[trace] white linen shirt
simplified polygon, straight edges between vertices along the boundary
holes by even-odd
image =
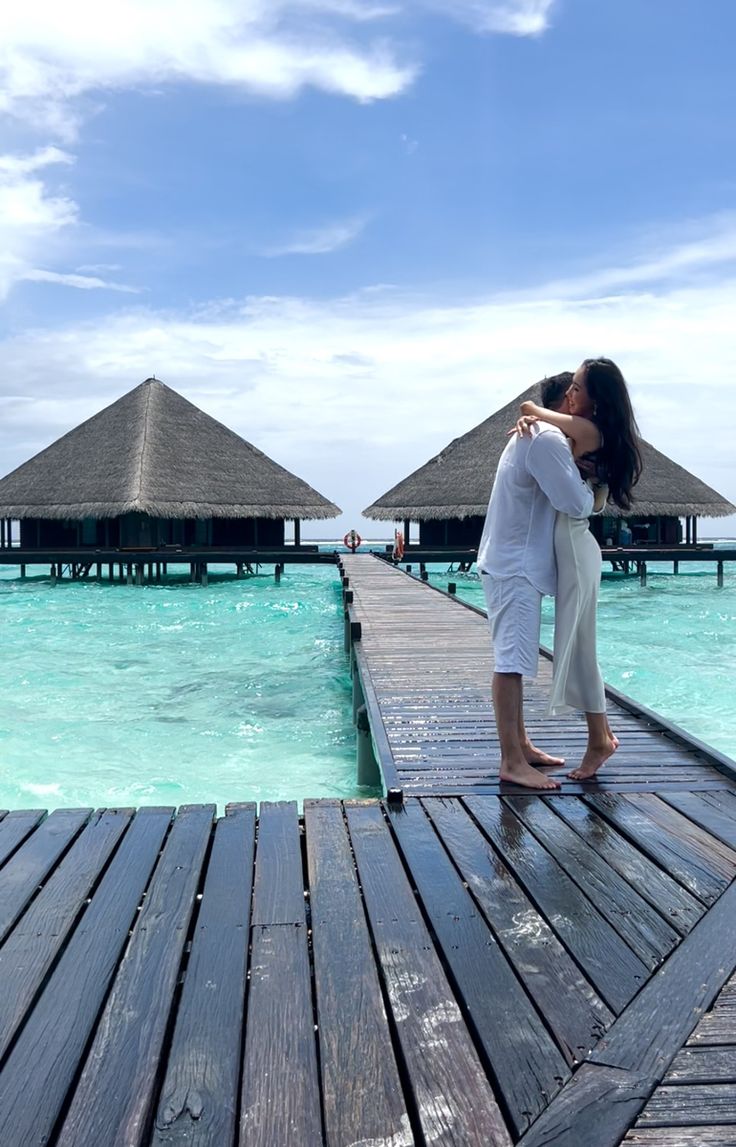
[[[533,424],[531,437],[514,435],[503,451],[494,482],[477,557],[478,570],[495,578],[524,577],[543,594],[554,595],[556,588],[556,568],[554,554],[554,524],[557,511],[579,518],[589,517],[593,509],[594,498],[590,487],[579,474],[568,442],[560,430],[547,424]]]

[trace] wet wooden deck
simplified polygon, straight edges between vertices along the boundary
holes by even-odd
[[[359,640],[353,642],[352,663],[365,700],[384,788],[408,795],[489,795],[515,791],[515,787],[498,782],[499,748],[491,697],[493,661],[488,622],[479,612],[371,555],[345,555],[341,559],[348,620]],[[720,788],[725,774],[736,778],[735,763],[611,688],[608,692],[610,722],[622,744],[594,782],[573,783],[559,770],[564,792],[702,791]],[[568,768],[579,762],[586,742],[586,728],[581,714],[548,718],[545,713],[552,672],[551,660],[540,654],[538,678],[524,683],[527,728],[538,747],[567,759]]]
[[[407,799],[401,807],[381,802],[307,802],[301,822],[294,804],[232,807],[216,822],[211,807],[156,809],[0,813],[0,1143],[5,1147],[136,1147],[140,1145],[303,1147],[503,1147],[733,1144],[736,1088],[736,792],[724,777],[720,791],[686,792]]]

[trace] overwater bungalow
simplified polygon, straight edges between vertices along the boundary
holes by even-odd
[[[149,378],[0,480],[0,548],[10,545],[10,521],[20,522],[20,548],[24,551],[154,550],[169,546],[194,547],[200,549],[277,548],[285,546],[285,520],[294,520],[294,544],[299,547],[301,520],[337,517],[341,510],[303,481],[159,380]]]
[[[508,440],[507,433],[516,420],[521,402],[528,399],[540,402],[539,384],[534,384],[466,434],[453,440],[438,454],[390,489],[362,512],[367,518],[404,523],[404,536],[408,543],[410,522],[419,522],[419,546],[426,549],[477,548],[499,458]],[[736,508],[728,500],[647,442],[642,440],[643,473],[634,493],[634,508],[629,514],[610,506],[606,515],[591,519],[592,531],[603,546],[633,545],[662,546],[697,543],[698,519],[736,515]]]

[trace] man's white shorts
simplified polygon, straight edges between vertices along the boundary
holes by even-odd
[[[514,673],[529,677],[536,677],[539,657],[542,594],[524,577],[495,578],[483,573],[481,579],[484,589],[493,642],[495,671],[503,673]]]

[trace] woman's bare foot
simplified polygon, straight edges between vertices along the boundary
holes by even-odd
[[[502,761],[499,778],[502,781],[534,789],[556,789],[560,788],[560,782],[554,778],[545,776],[525,761],[521,761],[507,764]]]
[[[540,750],[529,741],[522,743],[522,750],[527,763],[532,766],[557,767],[561,767],[565,762],[565,758],[555,757],[550,755]]]
[[[608,737],[604,743],[599,745],[588,745],[580,766],[567,774],[571,779],[578,780],[588,779],[596,774],[598,770],[615,751],[618,746],[618,741],[612,737]]]

